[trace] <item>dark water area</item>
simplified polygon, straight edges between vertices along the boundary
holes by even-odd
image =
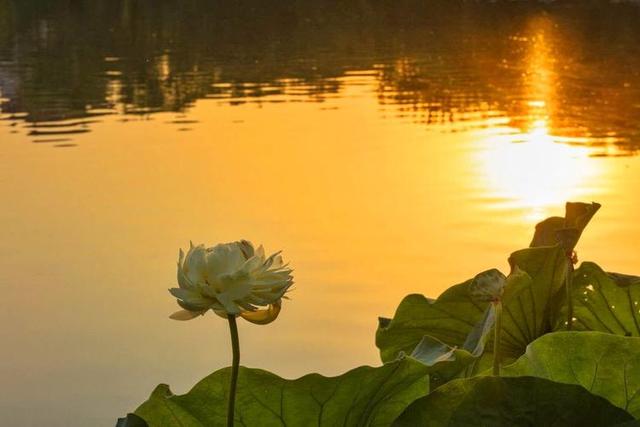
[[[74,133],[88,132],[103,115],[143,116],[163,111],[184,112],[187,125],[189,108],[199,99],[207,98],[231,105],[246,103],[317,102],[343,95],[347,83],[340,78],[349,75],[375,78],[379,106],[388,116],[403,117],[448,131],[487,126],[487,120],[507,118],[511,126],[525,129],[536,114],[548,118],[549,131],[562,143],[615,146],[617,155],[633,154],[640,146],[640,7],[636,4],[599,1],[540,3],[533,2],[389,1],[245,1],[231,2],[208,0],[164,1],[97,0],[89,1],[0,1],[0,118],[29,124],[24,130],[35,141],[74,137]]]

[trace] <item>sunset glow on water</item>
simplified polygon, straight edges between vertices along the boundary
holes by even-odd
[[[73,10],[28,11],[0,0],[0,196],[0,284],[2,291],[0,334],[5,348],[1,363],[0,425],[42,425],[45,414],[50,426],[113,426],[115,417],[130,410],[159,382],[170,383],[174,392],[184,392],[206,374],[229,363],[226,327],[206,316],[187,326],[167,319],[175,304],[166,289],[174,286],[178,250],[193,242],[210,244],[244,238],[284,252],[294,268],[296,284],[272,334],[242,323],[243,363],[293,378],[313,369],[331,376],[358,365],[380,363],[373,339],[378,315],[391,316],[402,296],[415,292],[434,297],[448,287],[493,266],[507,272],[507,255],[529,244],[535,224],[550,215],[562,215],[565,201],[596,201],[604,205],[577,247],[580,260],[596,259],[607,270],[640,274],[638,206],[640,199],[640,127],[640,29],[622,17],[640,13],[636,5],[618,5],[600,19],[582,8],[511,6],[512,20],[492,21],[491,5],[445,10],[415,20],[400,33],[389,11],[369,11],[358,39],[340,23],[309,16],[315,30],[305,29],[300,15],[291,35],[275,16],[267,19],[251,38],[206,14],[195,28],[191,46],[183,20],[169,18],[171,9],[153,17],[142,8],[129,12],[124,1],[108,8],[114,16],[92,31],[79,24],[89,12]],[[134,24],[155,28],[153,41],[136,38]],[[217,30],[230,51],[222,51],[215,38]],[[62,402],[74,401],[73,410],[63,409]],[[609,26],[606,16],[623,23]],[[30,410],[36,402],[43,414]]]

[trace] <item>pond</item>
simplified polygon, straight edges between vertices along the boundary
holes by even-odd
[[[489,267],[508,271],[507,255],[529,244],[535,224],[550,215],[563,215],[564,201],[598,201],[604,205],[582,239],[577,252],[581,260],[594,260],[610,271],[639,274],[640,203],[640,7],[637,3],[579,2],[536,3],[387,0],[282,2],[278,1],[153,0],[0,1],[0,288],[1,377],[0,424],[19,426],[107,426],[142,402],[158,382],[168,383],[180,394],[205,375],[230,363],[227,324],[212,315],[185,323],[167,319],[177,306],[166,289],[174,286],[178,249],[192,241],[210,244],[245,238],[282,252],[294,269],[296,285],[277,322],[263,327],[241,323],[242,363],[292,378],[313,370],[332,376],[358,365],[380,363],[373,339],[379,315],[390,316],[403,296],[413,292],[433,296]]]

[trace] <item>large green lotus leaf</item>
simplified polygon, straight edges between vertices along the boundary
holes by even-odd
[[[581,385],[592,393],[604,397],[615,405],[628,411],[636,418],[640,418],[640,338],[624,337],[597,332],[559,332],[546,335],[529,345],[526,353],[515,363],[504,368],[502,373],[506,376],[534,376],[548,379],[558,382]]]
[[[486,311],[489,304],[476,301],[471,295],[473,279],[449,289],[436,300],[431,300],[419,295],[409,295],[400,304],[393,319],[381,319],[376,336],[376,344],[380,350],[382,361],[394,360],[400,352],[411,353],[424,336],[430,336],[449,345],[462,348],[479,357],[477,346],[485,342],[483,335],[491,332],[493,317]],[[512,271],[508,278],[503,297],[503,333],[501,343],[501,353],[506,360],[514,360],[524,352],[528,344],[543,334],[551,331],[552,320],[557,315],[555,307],[555,295],[562,291],[567,269],[567,259],[561,246],[524,249],[513,253],[509,259]]]
[[[640,277],[613,273],[607,273],[594,263],[585,262],[575,271],[572,290],[574,310],[574,329],[598,331],[627,336],[640,336]],[[562,320],[566,318],[566,304],[562,309],[561,315],[556,323],[556,330],[565,329],[565,324]]]
[[[430,367],[430,385],[432,390],[454,378],[461,376],[466,377],[471,376],[487,367],[492,360],[483,357],[486,341],[493,328],[496,313],[494,304],[489,304],[485,310],[483,318],[471,330],[461,348],[450,346],[429,335],[425,335],[415,348],[411,356]],[[491,269],[477,275],[469,285],[469,291],[474,301],[486,303],[502,296],[507,281],[504,275],[496,269]]]
[[[507,279],[502,299],[503,313],[500,347],[501,357],[504,362],[513,361],[525,352],[527,345],[542,335],[552,331],[552,325],[557,317],[557,299],[564,291],[563,285],[566,275],[568,262],[561,245],[551,247],[538,247],[521,250],[512,254],[509,261],[513,270]],[[490,307],[487,314],[469,335],[467,342],[487,342],[484,358],[492,357],[494,332],[492,327],[495,320]],[[474,354],[478,355],[477,349]]]
[[[633,419],[631,415],[602,398],[590,393],[581,386],[559,383],[540,378],[530,377],[517,377],[511,378],[490,376],[454,380],[436,390],[429,395],[414,402],[394,423],[394,427],[470,427],[474,426],[507,427],[534,426],[556,427],[613,426]]]
[[[446,291],[436,300],[430,299],[418,294],[411,294],[404,298],[397,309],[393,319],[381,318],[376,335],[376,345],[380,350],[381,358],[383,362],[394,360],[400,352],[411,353],[424,336],[429,336],[453,346],[462,346],[466,339],[468,334],[481,319],[488,303],[477,303],[470,297],[469,289],[472,279],[461,284],[453,286]]]
[[[568,261],[563,249],[559,245],[552,247],[542,247],[525,249],[515,252],[509,259],[512,269],[503,298],[503,323],[501,343],[501,355],[506,358],[516,358],[525,352],[527,345],[539,337],[551,331],[557,315],[557,295],[563,293]]]
[[[314,373],[295,380],[287,380],[261,369],[240,368],[236,406],[235,421],[238,426],[372,426],[389,426],[412,402],[428,393],[428,367],[409,357],[378,367],[359,367],[340,376],[329,378]],[[226,411],[230,368],[218,371],[205,378],[184,395],[173,395],[165,384],[156,388],[149,399],[136,410],[135,414],[144,419],[150,427],[178,426],[189,427],[209,427],[226,425]]]

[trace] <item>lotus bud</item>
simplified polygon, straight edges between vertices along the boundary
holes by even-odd
[[[469,288],[472,299],[482,302],[491,302],[498,301],[501,299],[506,283],[506,276],[497,269],[491,269],[477,275],[473,280]]]

